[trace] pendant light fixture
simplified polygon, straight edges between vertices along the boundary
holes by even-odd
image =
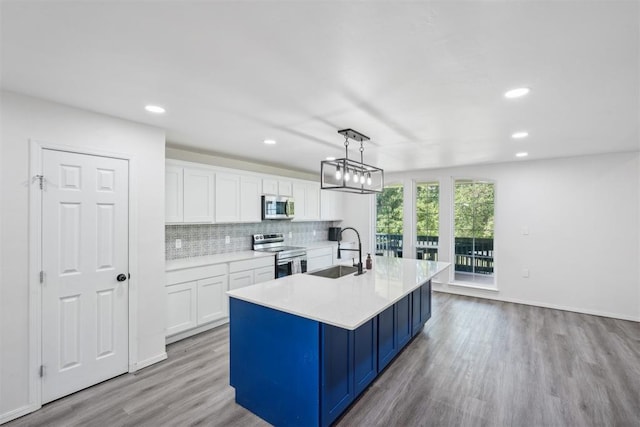
[[[337,159],[321,161],[321,188],[324,190],[331,190],[361,194],[370,194],[382,192],[384,185],[384,171],[377,167],[366,164],[363,162],[364,141],[368,141],[370,138],[352,129],[344,129],[337,132],[345,137],[345,157]],[[349,159],[349,146],[350,140],[356,141],[360,143],[360,161]]]

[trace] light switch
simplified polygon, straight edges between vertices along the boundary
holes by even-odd
[[[528,278],[529,276],[529,269],[526,269],[526,268],[522,270],[522,277],[524,278]]]
[[[527,226],[523,226],[525,227],[522,227],[522,235],[529,235],[529,230]]]
[[[175,242],[175,247],[176,249],[180,249],[182,246],[181,239],[176,239]]]
[[[230,236],[225,236],[225,244],[230,244]]]
[[[292,233],[293,232],[289,231],[288,236],[290,238],[292,238]]]
[[[313,235],[315,238],[316,234],[316,230],[313,230]]]

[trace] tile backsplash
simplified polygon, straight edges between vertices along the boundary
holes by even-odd
[[[294,222],[286,221],[265,221],[257,223],[229,224],[193,224],[165,225],[165,258],[169,260],[248,250],[252,250],[252,234],[285,233],[285,243],[289,245],[301,245],[312,242],[327,240],[329,227],[339,226],[341,221]],[[182,247],[176,250],[175,240],[180,238]],[[230,236],[230,243],[225,243],[226,236]],[[291,231],[292,237],[288,238]]]

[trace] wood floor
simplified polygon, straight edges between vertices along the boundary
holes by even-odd
[[[343,426],[640,426],[640,323],[630,322],[541,308],[438,293],[433,294],[433,316],[424,329],[337,423]],[[268,424],[234,403],[234,391],[228,384],[228,327],[224,326],[168,346],[169,359],[134,374],[124,375],[44,406],[41,410],[7,424],[13,426],[263,426]]]

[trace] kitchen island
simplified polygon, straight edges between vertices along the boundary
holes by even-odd
[[[351,274],[337,279],[324,278],[307,274],[289,276],[228,292],[230,309],[230,384],[236,389],[236,402],[275,426],[329,426],[365,389],[422,328],[431,315],[431,278],[449,267],[449,263],[385,257],[374,257],[374,268],[359,276]]]

